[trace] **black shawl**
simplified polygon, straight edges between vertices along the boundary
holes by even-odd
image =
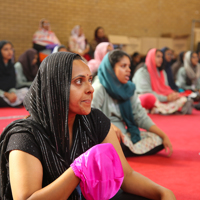
[[[35,49],[31,48],[26,51],[19,57],[18,61],[22,64],[23,72],[28,81],[33,81],[37,73],[38,69],[38,68],[37,64],[32,64],[34,58],[37,53],[37,51]]]
[[[5,64],[3,60],[3,55],[2,57],[1,51],[4,46],[4,45],[9,44],[13,45],[8,41],[2,40],[4,41],[0,41],[0,90],[2,90],[6,92],[10,90],[11,88],[15,88],[16,82],[16,77],[15,72],[14,65],[10,59],[7,65],[7,67]]]
[[[31,116],[31,118],[16,121],[7,126],[0,137],[0,146],[1,150],[0,165],[0,172],[1,194],[3,199],[6,199],[10,192],[9,187],[9,181],[7,177],[5,152],[9,139],[12,134],[18,134],[22,133],[33,134],[42,154],[42,162],[44,174],[44,177],[48,177],[46,185],[52,182],[57,178],[68,168],[75,158],[96,144],[98,144],[97,136],[92,135],[93,130],[88,121],[87,116],[77,115],[73,127],[73,144],[71,150],[69,150],[68,118],[70,88],[72,71],[72,63],[75,58],[80,57],[79,55],[67,52],[58,52],[60,53],[55,53],[47,57],[42,63],[38,71],[37,75],[24,100],[24,104]],[[78,194],[76,190],[71,195],[69,199],[78,199]]]
[[[179,88],[177,86],[174,81],[171,67],[172,63],[171,62],[167,62],[167,60],[165,58],[165,52],[170,49],[166,47],[160,50],[163,52],[163,62],[165,71],[167,75],[168,83],[171,89],[174,90],[178,91]]]

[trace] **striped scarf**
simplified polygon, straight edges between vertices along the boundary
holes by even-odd
[[[34,137],[42,153],[42,162],[44,174],[45,185],[49,184],[59,177],[66,169],[68,169],[73,160],[87,150],[98,143],[98,138],[91,134],[94,132],[90,124],[87,116],[77,115],[74,123],[73,138],[73,144],[70,152],[69,145],[68,121],[69,99],[73,60],[80,56],[76,54],[65,52],[60,52],[48,56],[42,63],[30,89],[24,100],[24,104],[31,116],[30,118],[16,121],[7,126],[0,137],[0,157],[0,199],[7,199],[6,196],[10,196],[5,192],[12,193],[8,188],[10,185],[7,174],[5,153],[9,139],[12,134],[18,134],[22,133],[33,134]],[[68,199],[72,200],[79,199],[79,193],[75,190]]]

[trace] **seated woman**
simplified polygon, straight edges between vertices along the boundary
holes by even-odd
[[[33,38],[33,48],[37,50],[39,52],[46,49],[50,49],[52,50],[56,45],[60,45],[60,42],[54,32],[51,31],[50,24],[48,20],[44,19],[43,19],[40,21],[39,30],[34,33]]]
[[[184,60],[184,67],[180,68],[177,74],[177,79],[176,84],[181,88],[185,90],[199,91],[200,93],[200,65],[198,62],[198,56],[196,52],[193,52],[189,51],[187,52],[186,52]]]
[[[165,149],[170,148],[169,156],[172,152],[172,147],[169,139],[165,133],[157,127],[147,115],[145,110],[141,106],[135,91],[135,85],[129,80],[130,72],[130,57],[124,52],[120,50],[114,50],[106,55],[100,65],[98,71],[98,75],[95,79],[93,85],[95,91],[93,95],[92,107],[97,108],[100,110],[110,119],[115,131],[118,136],[119,140],[122,140],[122,146],[124,153],[126,157],[133,156],[154,154],[163,149],[164,144]],[[148,130],[146,131],[139,131],[139,127]]]
[[[103,42],[99,44],[98,44],[95,51],[94,55],[94,59],[90,60],[88,63],[89,68],[93,75],[97,74],[98,69],[100,64],[104,57],[107,53],[108,52],[113,50],[113,45],[111,43],[107,42]]]
[[[184,50],[183,52],[180,53],[177,60],[172,66],[171,68],[174,80],[175,81],[176,81],[176,77],[179,69],[182,67],[183,67],[183,62],[185,54]]]
[[[67,48],[63,45],[59,45],[55,47],[54,48],[52,53],[63,52],[67,52]]]
[[[132,56],[131,55],[132,60],[131,69],[131,73],[130,80],[132,80],[133,76],[137,69],[136,69],[139,64],[140,64],[141,60],[141,56],[138,52],[134,52]]]
[[[69,50],[74,53],[76,53],[82,56],[83,57],[88,61],[91,59],[88,53],[90,49],[90,47],[85,36],[83,32],[83,28],[79,25],[76,25],[78,26],[75,26],[71,32],[71,35],[69,39]]]
[[[108,118],[98,109],[91,109],[91,103],[94,90],[91,84],[92,80],[92,76],[88,66],[84,63],[79,55],[66,52],[62,52],[49,55],[42,63],[37,75],[24,100],[24,105],[31,115],[27,119],[19,120],[10,124],[0,136],[1,159],[0,172],[1,189],[1,199],[46,199],[50,200],[61,199],[75,200],[80,198],[80,188],[78,184],[83,185],[91,180],[84,181],[84,173],[79,179],[77,175],[82,170],[88,173],[95,177],[95,173],[88,172],[85,164],[85,160],[83,156],[85,152],[90,156],[87,150],[100,144],[111,143],[119,157],[123,168],[124,177],[121,189],[113,199],[146,199],[176,200],[174,194],[169,190],[156,184],[147,178],[132,170],[123,154],[115,133]],[[88,183],[88,187],[82,189],[82,193],[86,193],[87,189],[94,191],[99,189]],[[98,192],[109,194],[111,191],[105,189]],[[96,157],[92,158],[95,163],[97,168]],[[86,199],[101,199],[92,197]],[[143,196],[138,198],[136,195]],[[104,181],[106,177],[102,177]],[[75,169],[76,167],[81,170]]]
[[[27,88],[23,88],[18,90],[15,89],[16,83],[16,78],[14,65],[11,60],[13,56],[13,45],[8,41],[2,40],[4,41],[0,41],[0,107],[6,107],[10,106],[15,107],[21,105],[24,98],[28,90]]]
[[[103,27],[99,27],[101,26],[97,27],[94,33],[94,38],[91,43],[91,47],[93,51],[94,52],[98,44],[100,44],[102,42],[109,42],[109,40],[107,36],[105,34]]]
[[[31,48],[26,51],[19,57],[18,62],[14,64],[16,75],[16,88],[29,87],[31,87],[30,86],[36,75],[38,70],[37,61],[38,57],[37,52],[35,49]]]
[[[171,114],[175,112],[179,111],[184,114],[191,114],[192,108],[192,101],[188,100],[187,99],[186,97],[182,97],[179,93],[173,91],[168,85],[167,77],[162,65],[163,61],[163,54],[161,51],[154,48],[149,51],[146,57],[146,60],[144,66],[139,69],[138,69],[133,78],[133,81],[136,85],[136,89],[137,93],[141,95],[149,93],[154,95],[155,98],[156,96],[156,102],[155,100],[154,108],[153,112],[164,114]]]
[[[166,72],[168,83],[171,89],[175,91],[179,91],[179,89],[175,83],[173,77],[171,66],[172,66],[172,54],[173,56],[171,49],[170,49],[166,47],[162,49],[161,50],[163,54],[163,64],[165,72]]]

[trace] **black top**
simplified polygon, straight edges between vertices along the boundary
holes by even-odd
[[[30,154],[38,158],[43,164],[41,151],[33,135],[31,134],[25,133],[21,133],[19,134],[13,134],[10,138],[7,146],[6,153],[6,157],[8,161],[9,152],[13,150],[20,150]],[[104,142],[103,141],[109,132],[110,126],[110,121],[102,112],[97,109],[92,109],[90,114],[88,115],[87,116],[87,120],[88,119],[91,126],[93,127],[92,130],[96,130],[92,133],[98,138],[98,143]],[[76,155],[77,158],[80,155]],[[43,183],[43,186],[47,184]],[[88,147],[91,148],[92,146]],[[9,170],[9,169],[8,167],[7,170]],[[9,173],[9,171],[8,171],[8,175]]]
[[[73,137],[72,148],[69,149],[68,113],[69,109],[70,89],[72,75],[73,59],[81,59],[80,55],[67,52],[59,52],[48,56],[42,63],[34,80],[23,102],[26,109],[30,114],[32,118],[17,120],[8,125],[4,130],[0,136],[0,196],[3,199],[10,199],[11,193],[9,183],[9,175],[5,165],[9,163],[5,155],[7,150],[11,150],[9,142],[11,143],[10,138],[13,135],[29,134],[33,136],[40,152],[34,156],[41,154],[41,161],[43,168],[43,181],[46,180],[45,186],[49,184],[55,180],[69,168],[74,159],[95,145],[101,143],[106,136],[110,127],[110,121],[102,116],[103,115],[100,111],[92,109],[91,113],[88,115],[77,115],[74,122],[73,131]],[[75,189],[68,199],[73,200],[78,199],[79,195]],[[23,150],[26,149],[27,145],[23,145]],[[88,98],[92,96],[92,94],[88,94]],[[33,153],[32,149],[27,153]],[[16,140],[19,141],[20,137]],[[24,142],[20,142],[21,145]]]
[[[4,41],[0,41],[0,90],[2,90],[6,92],[8,92],[11,88],[15,88],[16,80],[15,69],[11,59],[8,62],[6,66],[3,60],[3,57],[1,53],[1,49],[7,44],[11,44],[12,45],[10,42],[3,40]]]
[[[33,135],[25,133],[22,133],[18,134],[14,134],[10,137],[6,151],[6,157],[8,161],[9,152],[13,150],[20,150],[30,154],[37,158],[42,162],[42,158],[40,150],[38,144],[37,144]]]

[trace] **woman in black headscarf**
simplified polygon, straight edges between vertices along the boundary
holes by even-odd
[[[167,189],[156,184],[131,169],[124,156],[114,130],[110,126],[110,122],[106,116],[100,111],[96,109],[91,109],[91,101],[93,96],[92,77],[91,73],[88,67],[81,59],[79,55],[71,53],[59,52],[49,56],[43,61],[24,101],[24,105],[31,115],[26,119],[16,121],[7,126],[0,137],[1,158],[0,159],[0,168],[1,198],[4,199],[72,199],[79,199],[79,190],[76,188],[80,181],[75,175],[70,165],[75,159],[90,148],[101,143],[112,143],[119,156],[123,167],[124,175],[124,180],[121,188],[127,193],[120,190],[114,199],[147,199],[133,195],[134,194],[140,195],[149,198],[175,199],[173,193]]]
[[[179,69],[182,67],[183,67],[183,63],[185,52],[184,51],[180,53],[176,62],[172,64],[174,65],[171,66],[172,74],[173,72],[173,77],[174,81],[176,81],[176,77]]]
[[[16,83],[16,79],[14,66],[11,60],[13,56],[13,48],[12,44],[8,41],[7,41],[3,40],[5,41],[0,41],[0,107],[4,107],[11,106],[13,107],[18,106],[21,104],[24,97],[27,91],[27,89],[25,88],[20,90],[16,90],[15,87]]]
[[[172,51],[167,47],[165,47],[162,49],[161,50],[163,54],[163,61],[164,69],[167,75],[167,77],[168,83],[171,89],[176,91],[180,90],[179,89],[175,83],[174,81],[171,67],[172,63]]]
[[[38,57],[37,52],[35,49],[31,48],[27,50],[19,57],[17,64],[16,62],[14,66],[15,67],[16,75],[16,88],[29,87],[31,87],[30,86],[36,75],[38,70],[37,61]]]

